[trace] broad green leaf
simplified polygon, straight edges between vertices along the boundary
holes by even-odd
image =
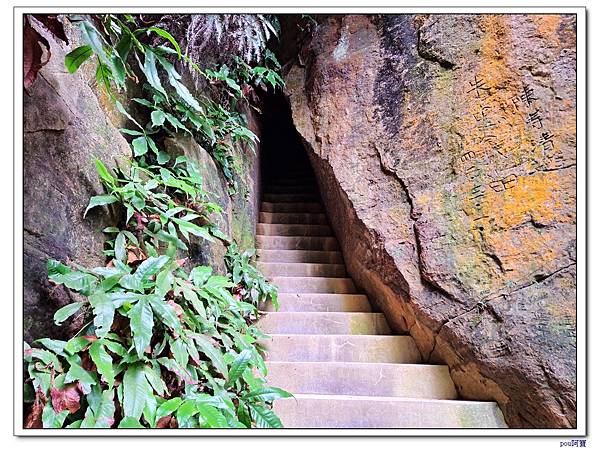
[[[112,73],[110,68],[105,64],[98,60],[97,65],[95,76],[96,80],[99,85],[103,86],[108,93],[112,95],[111,90],[111,83]]]
[[[285,398],[292,397],[292,394],[282,389],[274,387],[265,387],[253,390],[243,396],[243,399],[252,402],[270,402],[280,398]]]
[[[178,224],[179,228],[181,232],[189,233],[202,238],[212,243],[214,240],[208,231],[207,227],[201,227],[197,225],[187,221],[175,218],[172,218],[173,221]]]
[[[67,305],[63,307],[56,311],[54,315],[54,320],[56,325],[61,325],[61,323],[78,312],[85,303],[86,302],[76,302]]]
[[[141,67],[145,75],[147,80],[151,86],[162,94],[167,97],[166,91],[164,89],[161,83],[156,67],[156,59],[155,55],[149,48],[145,53],[145,59],[144,63]]]
[[[98,371],[105,379],[108,385],[109,389],[112,389],[115,377],[112,358],[108,353],[105,348],[103,340],[95,340],[89,348],[89,355],[96,366]]]
[[[52,366],[55,370],[62,371],[62,366],[59,360],[55,354],[49,351],[37,348],[29,347],[24,350],[24,356],[27,362],[33,359],[37,359],[43,362],[47,366]]]
[[[51,402],[47,402],[43,409],[42,414],[42,420],[44,428],[62,428],[64,421],[69,414],[69,410],[67,409],[62,410],[60,413],[56,413],[53,407]]]
[[[180,428],[188,428],[189,424],[188,423],[190,419],[197,411],[197,403],[193,400],[189,399],[183,401],[177,410],[176,415],[178,424]]]
[[[66,353],[73,354],[78,353],[90,344],[90,340],[83,336],[78,336],[70,339],[67,343],[64,349]]]
[[[121,103],[118,99],[115,103],[117,110],[123,114],[139,128],[143,131],[143,127],[129,114]]]
[[[256,424],[257,428],[284,428],[280,420],[273,411],[265,407],[258,405],[252,404],[248,404],[250,411],[252,417]]]
[[[199,414],[204,420],[208,427],[213,428],[229,428],[227,420],[223,414],[217,409],[212,406],[200,403],[197,403],[196,407]]]
[[[202,287],[212,274],[212,267],[208,266],[195,266],[191,271],[189,277],[197,287]]]
[[[46,268],[49,276],[60,274],[66,274],[72,272],[71,268],[63,264],[56,260],[52,259],[48,259],[46,263]]]
[[[188,369],[179,365],[176,361],[165,357],[161,357],[156,360],[168,370],[174,373],[188,384],[196,384],[197,382],[192,376]]]
[[[104,391],[100,394],[98,389],[99,396],[93,400],[92,400],[90,395],[87,396],[89,406],[86,411],[85,416],[80,426],[82,428],[111,428],[114,422],[115,407],[114,400],[114,389],[109,389]]]
[[[151,114],[152,125],[155,126],[161,126],[164,124],[166,117],[165,113],[161,110],[154,110]]]
[[[132,47],[132,43],[131,34],[125,33],[122,37],[120,41],[116,44],[115,49],[117,53],[121,59],[123,63],[126,63],[130,51]]]
[[[164,297],[172,288],[173,282],[173,275],[170,269],[166,268],[161,271],[156,277],[156,294],[160,296],[160,297]]]
[[[159,151],[157,155],[157,160],[159,164],[166,164],[170,159],[171,158],[169,154],[165,152],[161,151]]]
[[[109,58],[104,49],[104,44],[103,39],[100,34],[90,22],[86,20],[81,22],[81,27],[83,32],[83,36],[89,44],[94,53],[98,56],[102,63],[108,66],[112,69],[112,62]]]
[[[192,95],[186,87],[179,81],[181,77],[172,64],[167,60],[161,57],[158,57],[159,62],[167,72],[169,81],[179,96],[188,106],[197,111],[203,111],[196,99]]]
[[[137,420],[141,417],[144,407],[147,401],[148,397],[152,395],[152,389],[146,378],[142,364],[138,363],[129,367],[126,371],[123,380],[123,408],[125,417],[131,417]]]
[[[148,149],[148,143],[145,136],[143,136],[133,139],[131,143],[134,151],[134,156],[141,156],[147,153]]]
[[[163,300],[157,296],[150,296],[149,298],[150,304],[154,312],[166,326],[172,329],[177,331],[181,329],[181,325],[173,307]]]
[[[158,364],[154,363],[153,367],[148,366],[144,366],[144,372],[148,381],[156,393],[161,396],[168,390],[165,383],[161,377],[161,373]]]
[[[110,297],[105,292],[97,291],[89,297],[90,304],[92,305],[94,313],[94,324],[96,328],[95,333],[98,337],[104,337],[110,331],[114,318],[115,305]]]
[[[118,426],[119,429],[135,429],[144,428],[144,426],[140,423],[139,418],[131,417],[124,417],[120,422]]]
[[[48,338],[42,338],[33,342],[41,344],[54,353],[59,354],[63,352],[67,343],[66,341],[50,339]]]
[[[112,195],[98,195],[100,196],[95,196],[91,198],[89,203],[84,213],[84,217],[86,216],[89,210],[95,207],[100,206],[108,205],[117,202],[118,198]]]
[[[88,45],[84,45],[75,49],[69,53],[65,57],[65,65],[69,73],[73,73],[77,71],[81,64],[91,57],[93,53],[92,48]]]
[[[115,239],[114,250],[116,258],[121,261],[125,262],[127,257],[126,244],[125,234],[122,232],[120,232]]]
[[[152,276],[157,274],[170,259],[169,256],[164,255],[159,257],[150,257],[140,264],[134,274],[124,276],[120,281],[120,283],[124,288],[139,291],[143,291],[143,284]]]
[[[96,170],[103,181],[112,186],[114,186],[115,180],[115,179],[111,174],[104,164],[98,159],[96,157],[95,162]]]
[[[154,322],[152,310],[149,302],[147,298],[142,298],[129,310],[128,315],[130,318],[130,326],[133,336],[134,346],[138,357],[142,358],[146,349],[149,347],[152,336]]]
[[[252,353],[249,349],[245,349],[238,355],[231,365],[229,372],[229,379],[226,386],[231,386],[239,378],[250,363],[253,357]]]
[[[153,32],[166,39],[172,44],[174,48],[177,53],[179,59],[182,56],[180,47],[177,42],[170,33],[169,34],[166,30],[156,27],[150,27],[147,31]]]
[[[79,381],[82,388],[83,394],[88,394],[91,390],[91,386],[97,384],[97,381],[93,374],[82,368],[76,361],[74,357],[70,357],[68,360],[70,365],[69,371],[67,373],[65,377],[65,383],[69,383],[75,381]]]
[[[187,366],[189,359],[189,355],[187,349],[186,343],[181,339],[170,339],[170,349],[176,361],[183,367]]]
[[[252,420],[250,415],[249,412],[248,407],[245,402],[241,399],[238,401],[237,415],[239,419],[247,428],[251,428],[252,424]]]
[[[153,428],[155,427],[155,418],[157,407],[157,399],[154,395],[150,395],[147,399],[147,401],[144,407],[143,413],[143,417],[149,425]]]
[[[194,333],[193,336],[198,346],[198,350],[206,355],[211,361],[217,370],[221,373],[227,377],[228,372],[227,367],[223,358],[223,355],[220,349],[215,347],[211,341],[206,336],[199,334]]]
[[[156,412],[156,418],[157,420],[161,418],[169,415],[176,411],[182,403],[182,399],[179,397],[175,397],[166,401],[159,406]]]
[[[147,281],[150,277],[157,274],[162,268],[170,259],[168,256],[163,255],[158,257],[152,257],[148,258],[143,262],[139,265],[135,273],[136,277],[143,281]]]

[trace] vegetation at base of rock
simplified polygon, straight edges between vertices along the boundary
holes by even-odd
[[[127,78],[139,82],[139,77],[127,62],[135,58],[146,80],[144,90],[149,97],[133,99],[147,108],[146,125],[141,125],[111,93],[118,110],[136,126],[121,131],[132,138],[131,145],[134,158],[113,171],[96,159],[96,168],[107,193],[92,197],[86,211],[115,204],[123,213],[122,225],[102,230],[112,238],[105,242],[106,266],[86,268],[49,259],[47,266],[50,282],[67,287],[80,301],[66,305],[54,314],[57,325],[79,314],[88,321],[78,333],[66,341],[44,338],[24,345],[29,377],[25,385],[25,401],[31,404],[24,426],[52,428],[133,428],[146,427],[169,428],[279,427],[283,425],[269,407],[275,399],[292,395],[265,383],[266,367],[260,353],[259,339],[264,337],[254,325],[260,300],[277,302],[277,291],[250,263],[252,251],[239,252],[237,245],[214,225],[213,216],[221,213],[221,208],[209,200],[196,164],[184,156],[173,157],[160,149],[160,138],[182,130],[201,142],[210,142],[212,154],[226,173],[229,153],[236,143],[255,143],[257,139],[236,111],[237,100],[247,101],[248,89],[240,88],[223,67],[202,73],[220,87],[234,101],[220,103],[207,97],[197,100],[184,85],[171,59],[184,60],[198,68],[182,51],[172,35],[157,27],[139,27],[134,16],[110,16],[72,17],[80,23],[87,44],[72,51],[64,60],[69,72],[75,72],[86,59],[96,56],[96,80],[108,90],[125,88]],[[197,266],[188,270],[182,254],[197,240],[222,240],[228,247],[226,263],[230,272],[224,275],[214,274],[211,266]],[[246,65],[241,80],[261,83],[264,75]],[[142,38],[155,34],[170,44],[154,46]],[[163,84],[163,77],[168,78],[170,89]]]

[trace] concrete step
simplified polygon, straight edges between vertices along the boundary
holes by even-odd
[[[303,190],[301,191],[297,191],[294,193],[263,193],[262,200],[266,202],[278,203],[281,202],[319,202],[320,200],[319,196],[314,192],[307,192]]]
[[[311,335],[273,334],[262,342],[266,349],[266,360],[271,361],[351,362],[374,363],[397,363],[412,364],[421,362],[421,356],[412,337],[408,336],[362,335]]]
[[[345,265],[341,264],[302,263],[270,263],[258,262],[257,266],[266,276],[271,277],[346,277]]]
[[[292,393],[377,396],[385,396],[410,398],[453,399],[457,398],[457,393],[450,377],[448,367],[444,365],[338,362],[299,362],[267,361],[267,383],[282,388]]]
[[[306,293],[302,294],[294,293],[280,293],[278,297],[279,299],[279,311],[300,312],[371,312],[371,306],[366,296],[361,294],[338,294]],[[267,311],[272,311],[275,309],[270,301],[260,307]]]
[[[332,230],[328,225],[314,224],[280,224],[258,223],[256,232],[261,235],[284,236],[333,236]]]
[[[275,262],[316,263],[332,263],[339,264],[343,263],[343,258],[341,252],[337,251],[322,251],[300,250],[291,250],[277,249],[273,250],[265,249],[259,249],[258,253],[259,261],[262,262]]]
[[[256,245],[257,249],[272,249],[295,250],[319,250],[324,251],[339,250],[339,246],[335,237],[291,236],[269,236],[257,234],[256,239]]]
[[[275,203],[262,201],[260,207],[260,212],[283,212],[306,213],[319,213],[323,212],[323,208],[321,203],[315,202],[281,202]]]
[[[298,394],[293,398],[288,398],[275,401],[273,409],[286,428],[507,428],[506,424],[499,408],[494,402],[418,399],[409,399],[393,397],[370,397],[339,395]]]
[[[263,223],[280,224],[320,224],[327,225],[328,221],[326,215],[323,213],[281,213],[259,212],[259,222]]]
[[[355,312],[351,313],[341,312],[269,312],[260,318],[259,327],[265,334],[315,334],[386,335],[392,333],[383,314],[379,313],[367,313]]]
[[[280,293],[323,293],[346,294],[353,294],[358,292],[351,278],[308,277],[283,277],[271,277],[272,282],[278,287]]]

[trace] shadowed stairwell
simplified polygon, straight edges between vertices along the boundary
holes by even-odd
[[[412,337],[393,334],[383,314],[373,311],[366,295],[362,294],[347,273],[342,255],[321,201],[316,181],[304,152],[294,140],[293,130],[284,121],[284,114],[273,117],[277,131],[274,136],[265,136],[266,148],[262,199],[257,234],[259,267],[279,288],[280,309],[276,313],[269,304],[267,313],[260,319],[260,328],[271,337],[266,343],[269,384],[291,391],[295,397],[276,401],[275,408],[285,427],[298,428],[324,427],[328,428],[471,427],[482,428],[507,426],[496,403],[459,400],[447,366],[424,364]],[[285,132],[289,133],[285,142],[291,142],[284,153],[269,152],[276,140],[285,138]]]

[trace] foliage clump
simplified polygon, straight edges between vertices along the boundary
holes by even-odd
[[[270,408],[272,401],[291,394],[265,384],[266,367],[260,352],[261,333],[255,326],[260,301],[277,301],[277,290],[251,263],[252,251],[242,251],[214,224],[213,216],[222,212],[203,189],[199,168],[185,156],[174,157],[160,148],[161,138],[177,132],[187,133],[207,144],[227,175],[228,152],[238,143],[255,143],[257,139],[234,108],[238,101],[248,101],[247,83],[262,82],[263,76],[276,88],[283,80],[270,74],[275,70],[260,66],[240,65],[234,72],[223,66],[201,69],[182,49],[170,33],[156,26],[142,26],[134,16],[76,16],[70,19],[80,24],[86,44],[66,55],[65,66],[73,73],[88,59],[95,58],[97,81],[109,91],[125,89],[128,80],[143,83],[145,96],[133,100],[144,107],[143,120],[134,118],[114,96],[117,109],[127,117],[132,126],[121,131],[131,139],[133,160],[112,171],[96,159],[96,168],[107,193],[90,198],[87,210],[111,204],[119,205],[124,213],[121,226],[105,228],[107,265],[90,269],[48,260],[49,281],[78,293],[83,300],[62,307],[54,314],[57,325],[77,314],[89,320],[77,334],[67,341],[44,338],[24,346],[27,367],[26,400],[31,403],[25,426],[30,427],[108,428],[167,427],[281,427],[281,423]],[[215,274],[210,266],[189,267],[182,253],[199,240],[217,240],[227,245],[226,274]],[[217,99],[197,98],[185,87],[175,63],[183,61],[220,89]],[[162,40],[158,45],[149,36]]]

